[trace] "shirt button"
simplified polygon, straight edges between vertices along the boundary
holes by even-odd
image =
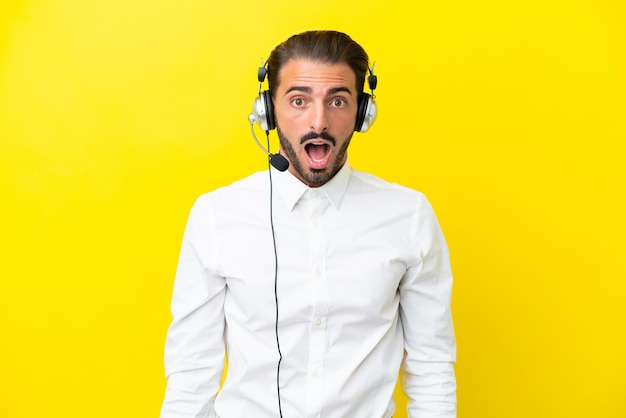
[[[315,325],[319,327],[320,326],[321,326],[323,321],[321,320],[323,319],[319,318],[315,320]]]
[[[315,270],[315,275],[316,277],[320,277],[321,275],[321,269],[318,267],[316,267]]]
[[[313,378],[314,377],[318,377],[319,376],[319,372],[316,368],[315,370],[313,370],[311,374]]]

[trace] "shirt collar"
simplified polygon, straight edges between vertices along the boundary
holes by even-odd
[[[288,210],[292,211],[296,204],[301,198],[307,190],[312,189],[298,179],[288,171],[282,172],[272,168],[272,176],[276,194],[278,194]],[[338,209],[342,200],[348,185],[352,169],[346,160],[343,166],[330,181],[316,189],[320,192],[325,194],[336,209]]]

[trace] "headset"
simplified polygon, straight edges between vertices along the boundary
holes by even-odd
[[[257,70],[257,78],[259,82],[259,97],[254,100],[253,107],[253,113],[248,117],[251,123],[259,123],[262,129],[267,132],[276,128],[276,124],[272,98],[269,90],[262,91],[261,87],[266,77],[269,70],[266,62]],[[377,86],[377,77],[374,73],[375,61],[370,69],[368,68],[369,75],[367,79],[371,94],[364,92],[359,93],[358,106],[354,132],[366,132],[375,121],[377,114],[377,106],[374,100],[375,98],[374,92]]]

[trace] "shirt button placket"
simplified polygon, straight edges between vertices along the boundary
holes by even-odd
[[[327,313],[329,300],[326,272],[325,273],[326,263],[325,257],[326,251],[322,215],[328,204],[325,195],[320,194],[315,190],[311,192],[312,199],[311,204],[312,208],[310,221],[311,253],[313,279],[312,284],[314,303],[311,324],[309,353],[307,398],[306,417],[319,417],[321,413],[323,386],[323,379],[324,355],[326,340],[325,320]]]

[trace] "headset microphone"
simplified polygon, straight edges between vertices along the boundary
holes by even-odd
[[[268,155],[270,164],[279,171],[283,172],[287,170],[289,166],[289,161],[283,156],[279,154],[273,154],[263,147],[257,138],[254,131],[254,124],[257,120],[256,114],[250,114],[248,118],[250,122],[250,126],[252,135],[256,143],[262,151]]]
[[[267,153],[270,157],[270,163],[273,167],[282,172],[286,171],[289,167],[289,163],[287,159],[283,156],[279,154],[273,154]]]

